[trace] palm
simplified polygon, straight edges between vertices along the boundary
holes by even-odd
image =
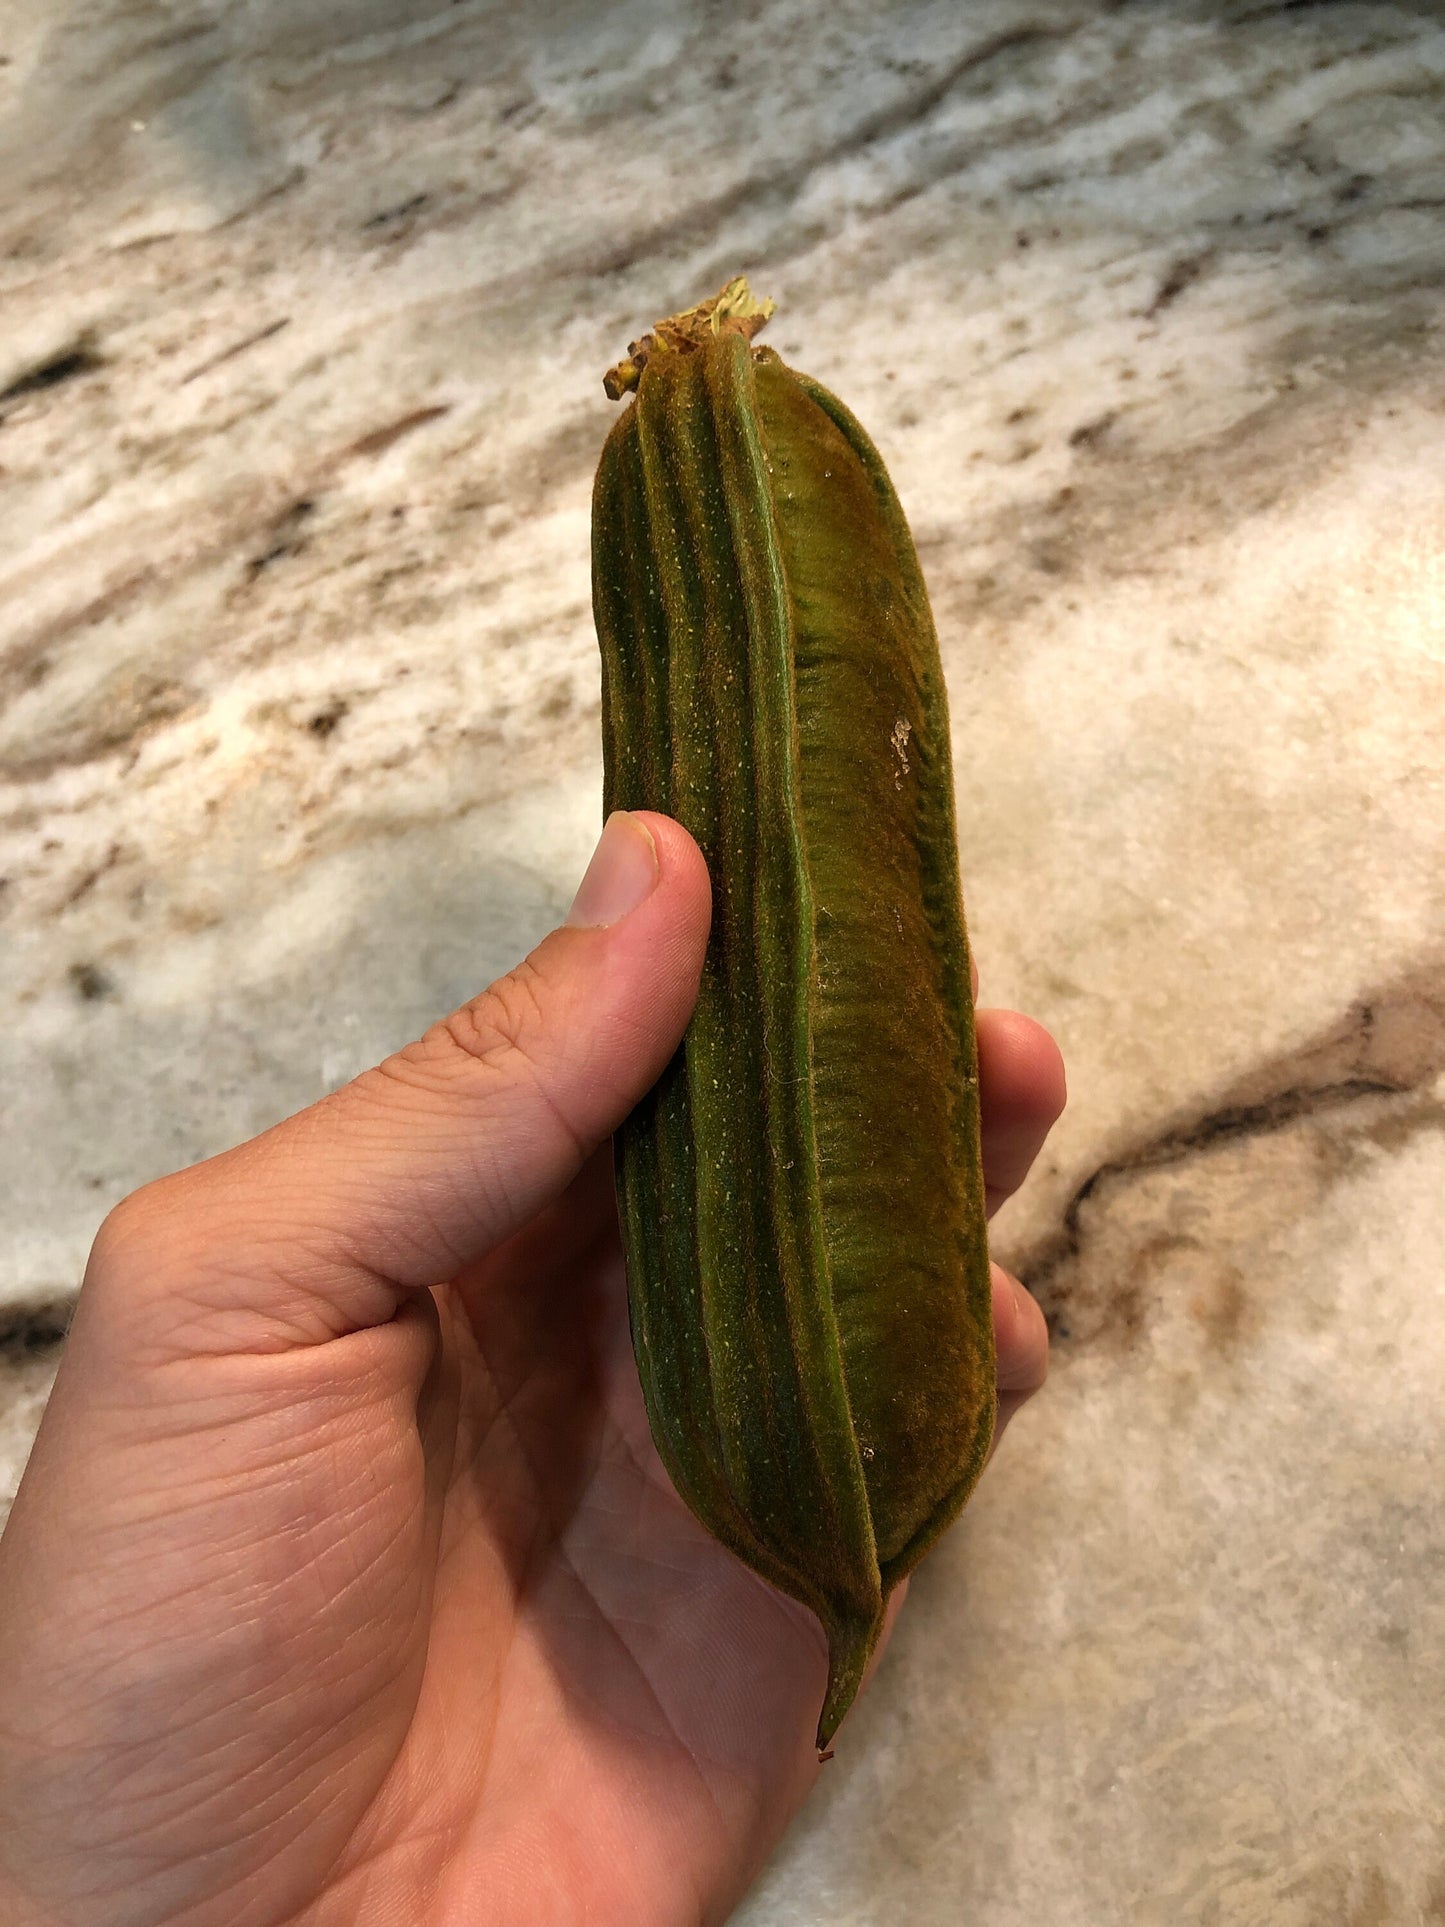
[[[454,1902],[459,1917],[485,1893],[498,1918],[696,1919],[698,1893],[738,1892],[804,1795],[817,1767],[808,1741],[826,1674],[822,1633],[808,1614],[768,1588],[708,1536],[677,1498],[652,1448],[628,1338],[624,1279],[606,1166],[595,1160],[557,1207],[440,1294],[452,1422],[429,1627],[424,1671],[393,1758],[369,1763],[377,1784],[325,1896],[343,1910],[390,1887],[403,1917],[419,1918],[423,1896]],[[393,1495],[398,1506],[415,1506],[416,1490]]]

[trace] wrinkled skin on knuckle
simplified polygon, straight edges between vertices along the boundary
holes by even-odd
[[[462,1203],[482,1226],[509,1222],[535,1205],[513,1174],[516,1134],[532,1144],[540,1131],[557,1134],[578,1163],[590,1148],[549,1089],[544,1045],[549,1031],[558,1027],[545,973],[529,958],[470,1001],[432,1024],[424,1035],[357,1080],[356,1095],[372,1123],[393,1137],[414,1124],[439,1123],[447,1137],[463,1140],[447,1187],[451,1204]]]
[[[454,1012],[437,1028],[444,1035],[449,1087],[454,1089],[456,1079],[469,1088],[476,1083],[478,1066],[483,1074],[479,1089],[484,1105],[505,1112],[537,1106],[551,1118],[580,1160],[592,1148],[551,1092],[542,1043],[549,1029],[556,1029],[556,1012],[542,970],[528,958],[473,1001]]]
[[[537,1041],[546,1027],[546,1012],[541,974],[531,960],[525,960],[478,997],[462,1006],[443,1022],[442,1029],[464,1056],[488,1067],[515,1068],[514,1060],[519,1058],[532,1065]]]
[[[476,997],[431,1025],[423,1036],[392,1055],[358,1081],[359,1087],[390,1086],[390,1097],[442,1097],[450,1104],[475,1100],[485,1110],[513,1083],[526,1081],[546,1019],[538,970],[527,960]]]

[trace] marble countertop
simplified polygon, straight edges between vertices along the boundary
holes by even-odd
[[[1445,1918],[1445,1586],[1445,1295],[1445,20],[1432,0],[1306,6],[1290,0],[943,0],[502,6],[498,0],[11,0],[0,35],[0,998],[0,1474],[13,1491],[91,1237],[110,1203],[146,1178],[219,1149],[345,1080],[508,964],[560,914],[599,819],[598,671],[588,605],[588,483],[611,412],[598,377],[632,334],[743,269],[780,303],[771,343],[847,398],[882,446],[920,544],[950,676],[966,896],[987,1001],[1018,1004],[1053,1027],[1070,1063],[1071,1111],[996,1237],[1055,1323],[1055,1369],[960,1524],[922,1571],[892,1650],[816,1798],[740,1916],[750,1926],[1416,1923]]]

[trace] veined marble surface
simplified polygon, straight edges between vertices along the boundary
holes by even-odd
[[[0,27],[0,1102],[0,1437],[13,1490],[90,1238],[111,1201],[150,1176],[223,1147],[344,1080],[504,967],[560,914],[598,824],[597,667],[588,607],[587,488],[608,420],[599,374],[638,329],[744,269],[781,304],[771,343],[844,395],[879,440],[917,532],[952,691],[965,887],[986,1000],[1019,1004],[1055,1028],[1071,1067],[1071,1112],[996,1238],[1054,1316],[1057,1365],[959,1526],[921,1573],[893,1648],[814,1802],[740,1917],[754,1926],[1445,1922],[1445,1505],[1445,726],[1445,22],[1435,1],[991,0],[883,5],[564,0],[526,11],[491,0],[7,0]]]

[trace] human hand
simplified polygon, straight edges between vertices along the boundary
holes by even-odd
[[[379,1068],[240,1148],[141,1189],[112,1213],[96,1242],[59,1375],[0,1550],[0,1915],[12,1923],[207,1923],[687,1923],[724,1918],[804,1798],[818,1772],[812,1737],[827,1667],[821,1627],[712,1540],[677,1498],[653,1452],[631,1352],[607,1138],[674,1051],[695,997],[710,912],[707,873],[692,839],[666,817],[614,818],[568,919],[517,970]],[[1014,1013],[980,1012],[978,1026],[990,1205],[1019,1184],[1063,1102],[1062,1065],[1047,1033]],[[1047,1335],[1033,1299],[995,1271],[1001,1422],[1044,1378]]]

